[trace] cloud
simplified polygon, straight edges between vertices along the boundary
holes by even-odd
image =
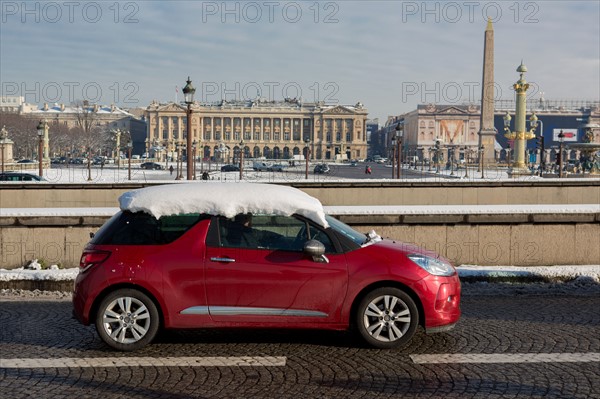
[[[274,93],[278,99],[285,93],[278,89],[290,83],[298,83],[306,100],[333,98],[342,103],[364,102],[374,118],[413,110],[423,99],[423,93],[403,98],[401,90],[409,82],[427,90],[448,84],[464,85],[481,80],[483,38],[486,21],[484,11],[495,16],[495,74],[497,82],[507,89],[504,98],[512,98],[509,88],[518,78],[516,68],[523,58],[529,68],[528,79],[543,86],[547,98],[599,99],[600,31],[597,22],[600,17],[600,3],[583,1],[497,2],[279,2],[271,9],[262,2],[237,2],[139,1],[114,3],[99,2],[103,16],[95,23],[79,9],[69,22],[65,8],[61,19],[52,21],[52,15],[42,11],[45,3],[41,3],[37,23],[34,14],[27,14],[23,24],[20,13],[4,13],[0,34],[0,77],[3,82],[20,82],[31,88],[37,82],[77,82],[82,85],[93,80],[103,88],[105,102],[123,101],[126,84],[133,82],[137,88],[135,96],[141,107],[154,99],[165,101],[174,100],[174,86],[183,86],[189,74],[199,88],[202,82],[211,82],[227,89],[254,83],[278,82],[280,86]]]

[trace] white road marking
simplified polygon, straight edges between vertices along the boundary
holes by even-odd
[[[600,362],[600,353],[513,353],[511,354],[431,354],[409,355],[415,364],[453,363],[571,363]]]
[[[149,357],[99,357],[95,358],[40,358],[0,359],[0,368],[13,369],[52,368],[86,368],[95,367],[99,368],[118,367],[175,367],[179,366],[196,367],[253,367],[257,366],[272,367],[281,367],[286,365],[286,357],[163,357],[159,358]]]

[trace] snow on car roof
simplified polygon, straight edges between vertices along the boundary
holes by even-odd
[[[169,215],[188,213],[202,213],[232,217],[240,213],[274,214],[287,216],[298,214],[306,217],[323,226],[328,227],[322,205],[319,200],[293,187],[258,183],[228,183],[204,182],[202,183],[170,184],[144,188],[127,192],[121,195],[119,199],[120,209],[135,212],[141,211],[152,215],[157,218]]]

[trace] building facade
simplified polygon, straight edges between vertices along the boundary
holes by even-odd
[[[198,150],[197,154],[205,159],[223,160],[224,154],[233,155],[238,153],[242,147],[246,158],[291,159],[305,154],[306,148],[310,148],[310,158],[320,160],[339,160],[365,158],[367,151],[366,126],[367,111],[360,102],[353,106],[343,105],[326,105],[322,103],[305,103],[295,99],[288,99],[279,102],[259,100],[251,101],[222,101],[216,104],[202,104],[196,103],[191,106],[192,112],[191,131]],[[187,125],[186,106],[174,103],[161,104],[155,101],[147,107],[145,116],[148,124],[148,142],[149,150],[159,151],[158,157],[162,159],[168,155],[172,156],[178,143],[185,144]]]
[[[476,160],[479,155],[479,138],[481,110],[479,105],[459,105],[419,104],[416,110],[396,116],[390,116],[384,126],[372,137],[371,142],[376,153],[387,156],[392,153],[391,139],[395,134],[397,125],[402,133],[402,159],[430,159],[441,150],[443,159],[450,160],[453,156],[455,160],[463,159],[467,156]],[[556,152],[560,144],[557,135],[560,130],[570,134],[564,143],[568,149],[568,143],[581,143],[587,130],[591,130],[594,142],[600,142],[600,102],[584,102],[550,101],[543,100],[528,103],[528,119],[534,111],[540,122],[536,132],[537,136],[543,135],[544,147],[544,154],[539,154],[540,149],[536,147],[536,140],[528,140],[527,145],[528,154],[542,155],[549,163],[556,159]],[[497,161],[506,161],[512,150],[513,143],[504,136],[504,117],[507,112],[514,117],[515,111],[514,101],[496,101],[494,115],[495,141],[493,150],[484,147],[484,152],[493,151],[493,158]],[[574,150],[569,152],[569,159],[578,159],[580,151]],[[536,155],[531,155],[531,162],[536,161]]]

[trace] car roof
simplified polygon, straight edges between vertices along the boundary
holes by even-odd
[[[271,214],[290,216],[294,214],[302,215],[324,227],[328,227],[323,207],[319,200],[295,188],[288,186],[269,184],[240,182],[236,183],[228,182],[200,182],[196,183],[170,184],[144,188],[127,192],[119,197],[120,209],[135,212],[144,212],[157,217],[179,214],[194,213],[199,213],[232,217],[240,213]]]

